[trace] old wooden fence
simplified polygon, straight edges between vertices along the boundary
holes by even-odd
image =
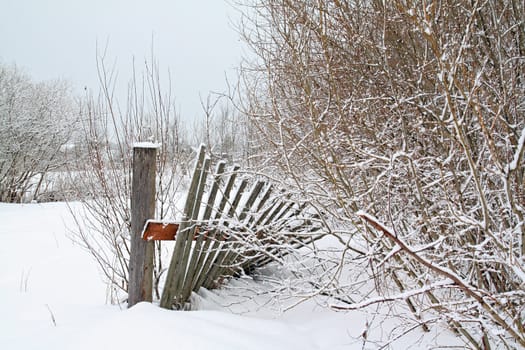
[[[176,239],[160,303],[161,307],[182,309],[186,307],[192,293],[203,287],[210,289],[217,287],[227,278],[242,272],[246,273],[274,261],[284,263],[283,259],[288,253],[311,243],[322,236],[322,227],[315,213],[305,204],[295,200],[292,194],[275,186],[260,176],[240,172],[238,165],[227,168],[225,162],[217,162],[214,173],[210,174],[211,161],[206,155],[205,146],[200,148],[188,192],[181,221],[175,222],[161,222],[152,220],[155,208],[155,148],[141,145],[134,148],[134,171],[131,201],[132,211],[132,234],[130,268],[129,307],[140,301],[151,301],[151,278],[153,263],[153,240]]]

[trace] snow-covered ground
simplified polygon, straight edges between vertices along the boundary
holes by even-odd
[[[250,290],[262,290],[255,281],[233,280],[226,291],[203,291],[196,298],[199,311],[167,311],[154,304],[142,303],[130,308],[106,304],[106,289],[96,264],[89,254],[68,238],[67,227],[74,227],[66,205],[61,203],[16,205],[0,203],[0,349],[128,349],[261,349],[376,349],[382,344],[373,340],[388,337],[386,329],[395,328],[397,320],[379,320],[379,316],[362,311],[347,313],[336,312],[320,307],[315,300],[309,300],[286,312],[279,312],[280,306],[260,292],[250,295]],[[390,345],[392,349],[423,349],[462,344],[451,333],[435,326],[429,334],[418,329]],[[363,333],[366,323],[376,324],[369,330],[368,341],[364,342]]]

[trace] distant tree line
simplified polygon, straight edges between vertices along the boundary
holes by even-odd
[[[183,125],[175,109],[173,97],[163,99],[160,82],[153,82],[153,76],[149,76],[148,85],[140,86],[143,95],[159,94],[158,101],[149,101],[147,106],[137,101],[117,101],[107,89],[114,88],[116,83],[111,77],[101,75],[100,92],[95,97],[91,91],[80,97],[73,93],[69,82],[60,80],[37,82],[15,65],[0,64],[0,202],[54,201],[78,199],[84,196],[95,196],[98,189],[90,188],[79,189],[77,172],[90,170],[112,159],[129,159],[131,143],[140,140],[148,140],[161,143],[163,148],[162,161],[180,161],[178,154],[191,153],[191,148],[205,142],[217,158],[227,158],[241,163],[247,156],[243,149],[247,143],[240,115],[226,101],[225,97],[216,97],[213,104],[203,103],[203,118],[190,125]],[[186,164],[179,164],[183,172],[187,172]],[[112,162],[113,166],[123,167],[123,164]],[[139,94],[130,88],[129,94]]]

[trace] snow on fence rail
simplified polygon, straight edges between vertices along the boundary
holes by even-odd
[[[248,272],[274,261],[282,261],[283,256],[294,250],[311,243],[322,236],[322,226],[316,215],[311,213],[307,205],[297,203],[287,191],[278,190],[270,183],[252,176],[244,176],[237,165],[227,171],[225,162],[221,161],[216,166],[215,172],[210,176],[211,161],[206,155],[205,147],[201,145],[188,192],[181,222],[159,222],[151,219],[151,213],[146,217],[133,209],[143,207],[154,213],[154,200],[151,207],[151,190],[154,198],[154,184],[143,176],[144,170],[134,169],[134,178],[143,182],[132,187],[132,214],[138,216],[131,222],[141,222],[141,229],[133,230],[134,240],[142,241],[131,245],[129,307],[140,301],[151,301],[151,276],[153,257],[152,240],[176,240],[160,303],[163,308],[185,309],[192,293],[202,287],[213,290],[226,278],[242,272]],[[133,150],[139,154],[149,152],[151,159],[148,166],[155,160],[155,148],[143,149],[137,147]],[[144,274],[136,279],[130,277],[137,271]],[[134,203],[134,199],[150,203]],[[140,167],[147,166],[141,162]]]

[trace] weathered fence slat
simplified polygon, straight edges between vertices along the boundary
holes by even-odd
[[[195,267],[196,275],[192,278],[191,285],[191,289],[189,292],[197,290],[200,286],[197,287],[200,277],[205,269],[207,258],[209,254],[210,245],[214,240],[213,230],[209,229],[210,225],[209,219],[210,220],[221,182],[226,163],[222,161],[218,163],[214,176],[212,187],[209,194],[205,211],[203,215],[202,220],[206,234],[202,234],[199,238],[205,243],[197,245],[195,249],[200,253]],[[205,236],[207,239],[203,240]]]
[[[161,299],[160,306],[164,308],[171,308],[173,304],[176,291],[176,285],[177,281],[175,277],[180,274],[180,257],[188,240],[189,234],[188,228],[189,226],[189,219],[191,218],[196,196],[196,191],[199,184],[201,172],[203,167],[205,155],[205,147],[201,145],[197,161],[195,166],[184,209],[182,221],[180,224],[178,238],[176,241],[171,261],[167,273],[166,280]]]
[[[187,237],[185,237],[186,241],[182,251],[182,255],[177,255],[180,260],[178,270],[174,276],[175,280],[175,301],[178,305],[179,308],[183,307],[186,300],[183,297],[183,292],[184,284],[187,283],[187,275],[191,273],[192,265],[189,265],[189,260],[193,250],[193,238],[195,235],[196,223],[201,207],[201,203],[207,176],[210,164],[210,159],[206,159],[200,173],[200,179],[196,191],[196,195],[194,199],[194,203],[192,212],[187,229],[188,233]]]
[[[197,281],[193,287],[193,291],[198,291],[199,288],[204,285],[207,279],[211,274],[211,270],[215,263],[217,256],[221,249],[224,243],[224,238],[221,232],[217,227],[220,224],[224,209],[229,201],[230,194],[234,186],[239,168],[238,166],[234,166],[224,189],[221,194],[220,202],[215,214],[214,219],[210,224],[211,230],[209,236],[213,243],[212,247],[210,249],[206,254],[205,260]]]
[[[243,222],[243,221],[250,213],[250,208],[251,210],[254,203],[260,194],[266,182],[262,181],[257,181],[254,186],[252,190],[250,191],[250,195],[246,202],[242,211],[240,215],[239,216],[239,222]]]
[[[182,263],[187,267],[185,276],[181,275],[180,278],[182,279],[181,283],[183,283],[179,289],[179,299],[183,301],[187,300],[191,294],[191,288],[195,274],[198,268],[196,264],[198,260],[198,255],[201,254],[201,249],[202,242],[206,236],[206,232],[205,227],[203,227],[199,232],[199,237],[192,247],[191,243],[187,245],[185,254]],[[192,221],[195,222],[201,209],[202,209],[201,204],[211,161],[210,159],[206,159],[204,166],[204,170],[201,174],[201,179],[198,190],[198,194],[196,199]],[[196,223],[193,223],[191,229],[193,234],[195,234]],[[204,222],[205,219],[203,214],[201,222]],[[191,258],[188,256],[191,250]],[[206,213],[206,207],[205,209],[205,215]]]
[[[236,261],[241,256],[240,249],[242,245],[247,243],[247,241],[251,239],[248,237],[242,237],[244,232],[244,236],[249,236],[249,231],[242,224],[243,219],[251,210],[256,198],[260,193],[265,182],[259,181],[253,187],[247,200],[246,201],[239,217],[239,223],[240,227],[236,227],[237,237],[232,237],[231,243],[222,260],[217,275],[231,275],[238,272],[233,266]],[[248,252],[244,252],[245,255]],[[247,231],[248,235],[246,235]]]
[[[223,242],[222,247],[218,252],[214,263],[211,268],[209,273],[203,285],[206,288],[210,288],[214,286],[216,277],[219,277],[222,270],[222,265],[224,260],[231,248],[231,244],[233,240],[233,236],[225,231],[226,236]],[[222,219],[221,226],[225,228],[229,227],[230,223],[228,218],[233,218],[237,210],[237,206],[238,206],[240,202],[245,189],[248,183],[247,179],[242,179],[231,204],[227,214],[227,217]]]

